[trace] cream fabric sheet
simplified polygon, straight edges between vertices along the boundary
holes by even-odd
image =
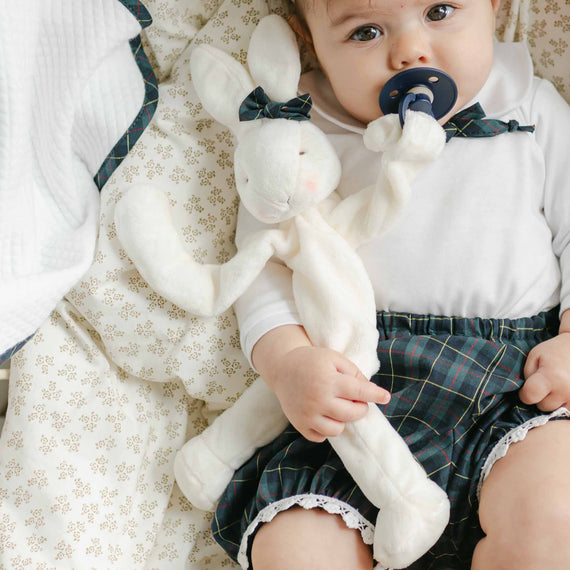
[[[176,487],[171,469],[175,453],[190,436],[202,429],[217,411],[230,405],[255,377],[240,349],[235,319],[232,310],[212,320],[195,319],[153,292],[141,278],[118,243],[113,222],[114,206],[125,191],[141,182],[154,183],[168,194],[180,230],[197,261],[223,262],[235,252],[233,241],[237,201],[232,178],[232,137],[204,113],[192,88],[188,67],[189,50],[198,42],[214,43],[244,62],[249,36],[260,17],[284,6],[277,1],[249,0],[146,0],[155,22],[146,34],[146,48],[161,82],[159,107],[151,125],[105,187],[102,196],[99,240],[94,264],[12,362],[9,405],[0,443],[0,569],[193,569],[218,570],[236,567],[215,544],[209,532],[210,516],[192,508]],[[528,40],[539,73],[553,80],[565,97],[570,100],[570,5],[562,1],[532,2],[525,0],[502,6],[499,37]]]

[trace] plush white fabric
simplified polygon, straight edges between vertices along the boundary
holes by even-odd
[[[75,0],[35,0],[31,2],[3,2],[0,24],[0,319],[0,354],[32,334],[92,262],[98,225],[99,195],[93,177],[104,159],[134,119],[143,102],[144,83],[127,42],[142,30],[135,17],[118,0],[96,0],[79,3]]]

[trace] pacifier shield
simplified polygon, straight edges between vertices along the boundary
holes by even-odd
[[[457,99],[457,87],[452,78],[444,72],[433,68],[413,68],[401,72],[391,78],[384,86],[379,97],[379,104],[383,114],[399,113],[400,102],[413,88],[420,87],[427,88],[433,96],[433,100],[431,104],[433,116],[438,120],[446,115],[453,107]]]

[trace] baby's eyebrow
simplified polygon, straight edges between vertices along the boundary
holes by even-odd
[[[353,19],[363,19],[378,14],[378,10],[368,7],[364,7],[361,9],[355,8],[352,6],[348,6],[344,9],[340,9],[336,14],[329,9],[329,18],[332,27],[338,27]]]
[[[378,18],[385,14],[387,9],[384,0],[326,0],[327,11],[329,18],[332,27],[337,27],[342,25],[352,19]]]

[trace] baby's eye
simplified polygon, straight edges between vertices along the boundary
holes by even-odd
[[[364,42],[370,41],[376,39],[382,35],[382,31],[378,28],[370,25],[366,25],[355,30],[350,37],[350,39],[355,41]]]
[[[445,4],[441,4],[433,7],[428,11],[426,18],[430,21],[439,21],[443,20],[449,16],[450,16],[454,9],[452,6]]]

